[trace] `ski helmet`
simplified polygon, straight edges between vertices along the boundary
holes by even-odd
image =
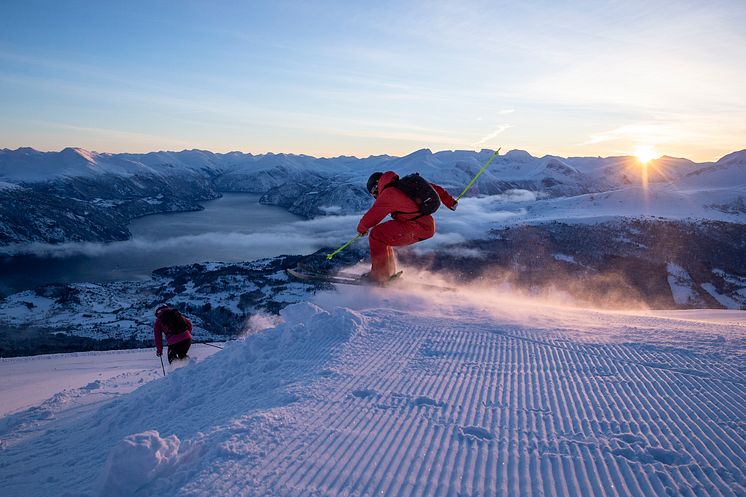
[[[371,195],[375,195],[378,187],[378,183],[380,179],[383,174],[382,172],[374,172],[369,178],[367,184],[367,189]]]
[[[169,305],[165,303],[162,303],[158,305],[155,311],[155,315],[158,316],[159,312],[170,307]]]

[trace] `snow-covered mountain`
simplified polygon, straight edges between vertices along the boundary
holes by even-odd
[[[112,154],[92,152],[79,148],[66,148],[59,152],[41,152],[28,147],[15,150],[0,149],[0,177],[6,181],[23,184],[32,183],[43,183],[66,178],[93,178],[108,175],[127,177],[138,176],[172,175],[177,173],[196,172],[207,173],[218,169],[223,163],[220,156],[204,151],[161,152],[144,154]]]
[[[27,148],[0,151],[0,189],[0,245],[37,241],[54,243],[73,240],[104,241],[120,240],[127,237],[126,223],[133,218],[152,213],[199,209],[199,202],[219,196],[221,192],[248,192],[264,194],[263,202],[282,206],[307,218],[361,212],[371,201],[363,187],[370,173],[382,170],[395,170],[401,175],[417,172],[456,193],[460,192],[493,153],[489,150],[433,152],[423,149],[403,157],[375,156],[359,159],[353,157],[319,158],[304,155],[282,154],[253,155],[236,152],[221,154],[197,150],[140,154],[108,154],[68,148],[60,152],[40,152]],[[640,186],[642,172],[637,160],[630,157],[588,158],[534,157],[524,151],[513,150],[496,158],[467,195],[493,195],[516,189],[531,191],[550,198],[567,197]],[[725,203],[710,198],[707,204],[723,204],[725,209],[738,209],[743,186],[745,150],[728,155],[715,163],[696,164],[685,159],[662,158],[648,165],[648,179],[654,185],[694,189],[721,187],[741,189]],[[23,202],[31,208],[21,208]]]
[[[210,169],[198,169],[161,163],[156,166],[133,160],[125,154],[120,155],[100,154],[69,148],[57,153],[45,153],[26,148],[14,151],[0,150],[0,177],[5,184],[15,184],[15,188],[0,189],[0,245],[34,242],[60,243],[70,241],[103,241],[124,240],[130,236],[127,225],[131,219],[149,214],[200,209],[198,202],[219,197],[210,182]]]
[[[683,186],[690,187],[710,187],[731,188],[746,185],[746,150],[727,155],[723,157],[715,163],[701,167],[684,175],[678,183]]]
[[[403,175],[418,172],[432,180],[453,187],[464,184],[492,155],[493,150],[471,151],[442,151],[434,153],[426,148],[402,157],[382,155],[360,159],[353,157],[317,158],[306,155],[272,153],[255,155],[238,152],[217,153],[201,150],[186,150],[179,152],[155,152],[143,154],[117,154],[90,152],[79,148],[67,148],[59,152],[40,152],[30,148],[21,148],[16,150],[0,149],[0,181],[15,184],[49,182],[64,178],[93,177],[107,174],[125,177],[155,175],[166,176],[191,172],[220,177],[220,187],[250,189],[257,193],[264,192],[282,179],[299,179],[303,177],[338,177],[363,181],[373,171],[394,170]],[[496,158],[483,177],[487,185],[501,181],[538,181],[545,177],[567,180],[570,186],[593,187],[599,182],[618,186],[639,180],[641,166],[635,157],[575,157],[565,158],[549,155],[539,158],[520,150],[511,150]],[[665,156],[650,162],[647,168],[650,182],[673,181],[685,176],[730,167],[743,167],[746,149],[725,156],[715,163],[695,163],[686,159]],[[254,178],[259,184],[243,184],[250,178]]]
[[[520,290],[538,294],[560,286],[573,302],[595,306],[644,305],[655,308],[746,307],[746,185],[744,178],[746,151],[731,154],[715,163],[697,165],[685,160],[665,158],[648,166],[651,181],[647,189],[629,176],[641,170],[630,158],[536,158],[523,151],[512,151],[495,159],[468,198],[462,199],[457,211],[437,212],[438,236],[398,253],[407,267],[445,273],[462,282],[486,277]],[[317,159],[309,156],[224,154],[195,151],[113,156],[66,149],[65,172],[52,181],[34,182],[38,171],[50,172],[50,155],[25,149],[6,152],[0,194],[0,240],[101,240],[127,238],[126,223],[136,215],[197,207],[197,200],[219,195],[217,187],[259,191],[268,187],[261,200],[315,219],[284,227],[267,227],[264,236],[290,241],[301,237],[317,249],[344,241],[372,200],[362,187],[371,171],[390,168],[402,174],[418,171],[455,192],[479,170],[493,152],[450,151],[434,153],[423,149],[403,158],[389,157]],[[150,313],[157,302],[173,301],[192,316],[203,338],[234,337],[243,331],[246,320],[260,313],[276,314],[281,308],[305,298],[319,286],[289,282],[282,269],[294,265],[297,258],[281,257],[269,261],[239,264],[202,264],[158,270],[151,281],[86,285],[51,285],[12,295],[0,301],[0,326],[9,331],[5,354],[30,353],[28,337],[16,332],[34,328],[53,350],[76,350],[107,345],[134,346],[149,338]],[[354,265],[367,257],[367,244],[358,243],[336,259],[337,267]],[[18,177],[7,173],[22,155],[33,157],[31,169]],[[113,174],[120,161],[128,174]]]

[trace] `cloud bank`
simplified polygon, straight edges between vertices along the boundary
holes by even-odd
[[[333,215],[268,227],[263,232],[245,233],[207,233],[174,237],[158,240],[136,237],[126,241],[109,243],[75,242],[57,244],[35,243],[0,247],[0,255],[12,256],[21,255],[32,255],[48,258],[120,256],[161,251],[178,253],[187,252],[215,254],[215,258],[206,260],[218,260],[230,252],[246,253],[248,259],[283,254],[301,254],[310,253],[325,247],[338,247],[356,234],[355,230],[361,214],[353,215]],[[536,193],[522,190],[513,190],[500,195],[461,199],[456,212],[443,208],[436,215],[437,232],[434,238],[421,243],[428,251],[473,239],[485,238],[495,226],[525,214],[527,205],[537,200]],[[265,254],[252,258],[251,254]]]

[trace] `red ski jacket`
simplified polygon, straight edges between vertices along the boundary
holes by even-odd
[[[357,228],[357,232],[363,234],[378,224],[389,214],[397,221],[410,221],[416,218],[431,218],[431,216],[421,216],[418,206],[415,201],[410,198],[400,190],[394,187],[387,188],[391,183],[399,179],[398,175],[392,171],[386,171],[380,178],[378,184],[378,195],[373,205],[361,219]],[[456,203],[455,199],[444,189],[438,185],[431,183],[443,204],[451,210]]]
[[[166,334],[166,341],[169,346],[187,339],[191,339],[192,324],[189,319],[184,316],[187,328],[184,332],[176,334],[172,334],[167,325],[157,318],[154,325],[154,336],[157,352],[161,353],[163,348],[162,339],[162,334]]]

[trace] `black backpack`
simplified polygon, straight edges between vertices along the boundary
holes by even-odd
[[[435,190],[428,181],[423,178],[417,172],[403,177],[389,185],[395,187],[400,190],[417,204],[419,209],[419,217],[430,215],[437,211],[441,204],[440,198]]]
[[[188,329],[184,316],[176,309],[172,308],[167,308],[160,311],[158,317],[167,328],[166,335],[169,336],[177,335],[184,332]]]

